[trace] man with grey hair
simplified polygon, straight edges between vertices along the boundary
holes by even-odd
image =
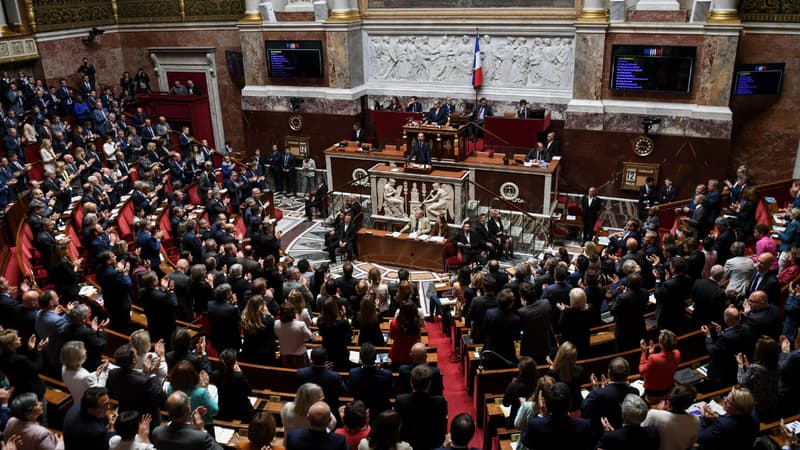
[[[730,225],[729,221],[724,217],[717,217],[714,221],[717,231],[712,248],[717,252],[717,263],[723,265],[724,265],[726,261],[732,257],[731,246],[737,239],[737,235],[733,228]]]
[[[177,319],[186,322],[191,322],[194,320],[193,309],[193,300],[191,292],[191,279],[187,273],[189,269],[189,261],[182,258],[176,264],[175,270],[166,276],[173,284],[175,294],[178,302]]]
[[[244,275],[244,269],[242,264],[238,263],[231,265],[228,271],[228,282],[231,286],[233,292],[237,299],[237,305],[241,311],[245,308],[248,298],[246,295],[247,291],[252,290],[252,285],[248,279]]]
[[[726,304],[727,297],[724,290],[720,286],[720,282],[723,280],[725,272],[723,266],[716,264],[710,270],[710,278],[706,279],[696,279],[692,288],[692,299],[694,303],[694,309],[692,315],[693,328],[697,328],[701,326],[712,322],[721,323],[722,318],[722,314]]]
[[[171,420],[168,425],[162,425],[154,429],[151,433],[150,438],[154,446],[158,448],[181,450],[222,450],[220,444],[210,435],[205,430],[204,417],[207,411],[205,407],[198,407],[192,412],[190,398],[182,391],[177,391],[170,395],[166,402],[166,408]]]
[[[621,406],[624,425],[616,430],[603,417],[603,424],[606,432],[599,440],[597,447],[606,450],[628,449],[647,450],[658,450],[660,445],[660,434],[658,429],[653,426],[642,427],[641,424],[647,416],[649,406],[642,398],[634,394],[628,394],[624,399]]]
[[[296,289],[300,291],[304,298],[306,305],[313,305],[313,297],[310,291],[305,284],[306,284],[308,279],[304,278],[297,267],[292,267],[287,269],[286,279],[282,285],[283,298],[288,298],[289,293],[294,289]]]
[[[224,283],[214,288],[214,299],[208,303],[208,317],[210,324],[210,337],[212,346],[220,353],[224,350],[230,348],[238,351],[241,345],[240,330],[240,309],[236,306],[237,300],[229,284]]]
[[[735,291],[736,293],[744,295],[750,284],[753,272],[755,267],[753,259],[744,255],[745,243],[740,241],[732,243],[730,249],[732,257],[725,262],[723,267],[725,272],[724,278],[729,279],[727,287],[729,291]]]
[[[81,304],[74,307],[66,314],[68,323],[61,337],[61,342],[78,341],[83,343],[86,350],[86,361],[82,366],[91,372],[95,370],[102,362],[102,353],[106,345],[106,335],[103,330],[109,323],[108,318],[100,322],[96,316],[87,324],[89,309],[86,305]]]

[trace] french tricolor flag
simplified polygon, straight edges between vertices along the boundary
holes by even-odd
[[[483,81],[483,75],[481,63],[480,48],[479,41],[479,37],[476,33],[475,43],[474,58],[473,66],[472,83],[474,89],[476,89],[482,85]]]

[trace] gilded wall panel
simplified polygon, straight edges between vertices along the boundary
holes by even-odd
[[[741,0],[740,5],[740,16],[743,21],[789,22],[800,22],[800,0]]]
[[[244,0],[193,0],[189,1],[185,1],[185,16],[187,21],[216,20],[238,20],[244,13]]]
[[[172,22],[181,22],[181,10],[179,0],[118,0],[119,22],[124,23]]]
[[[114,19],[111,0],[34,0],[33,4],[37,27],[37,31],[49,31],[83,27],[114,24]]]

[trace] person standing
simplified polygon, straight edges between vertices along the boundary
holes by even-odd
[[[599,217],[602,207],[602,200],[597,197],[597,192],[596,187],[590,186],[586,195],[582,197],[581,201],[583,228],[583,241],[591,241],[594,236],[594,227]]]

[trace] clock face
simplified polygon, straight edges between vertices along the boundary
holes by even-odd
[[[643,157],[652,154],[654,148],[654,144],[653,140],[646,136],[638,136],[633,142],[633,150],[636,155]]]
[[[294,131],[298,131],[302,130],[303,126],[303,121],[302,117],[298,114],[294,114],[289,117],[289,125],[290,129]]]

